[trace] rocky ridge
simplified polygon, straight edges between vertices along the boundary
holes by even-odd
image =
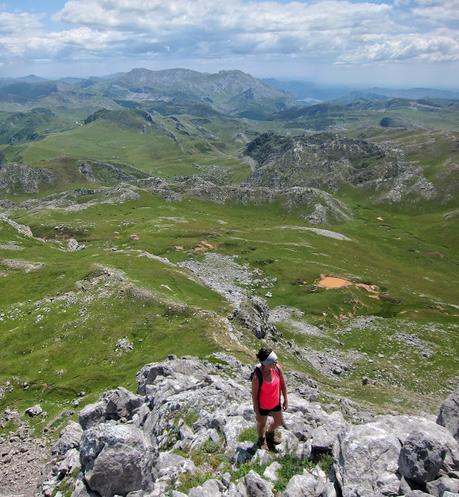
[[[284,497],[378,497],[403,495],[407,497],[430,495],[444,497],[459,490],[459,446],[451,431],[451,419],[457,424],[457,411],[442,408],[443,427],[431,419],[414,416],[378,416],[358,425],[346,420],[339,410],[329,412],[312,400],[317,396],[314,388],[306,388],[305,378],[286,372],[290,395],[290,406],[285,414],[286,426],[280,430],[281,440],[278,456],[258,448],[251,442],[241,441],[254,424],[250,398],[249,368],[228,355],[215,354],[212,362],[172,356],[167,361],[145,365],[137,375],[137,394],[132,393],[121,387],[105,393],[97,403],[86,406],[79,414],[79,424],[70,422],[53,448],[53,458],[45,468],[35,496],[68,495],[75,497],[111,497],[117,495],[132,497],[201,497],[246,497],[278,495]],[[295,475],[282,479],[282,466],[293,459],[305,463]],[[323,465],[324,454],[331,454],[332,465]],[[451,397],[445,403],[451,406]]]
[[[33,209],[61,209],[74,211],[81,210],[99,203],[116,203],[139,198],[139,193],[146,191],[156,194],[169,201],[180,201],[187,198],[195,198],[219,203],[236,202],[245,205],[253,204],[257,205],[278,202],[288,211],[297,211],[299,216],[313,224],[332,223],[341,223],[350,220],[352,216],[350,209],[343,203],[324,191],[318,189],[298,187],[276,189],[260,187],[229,185],[219,185],[208,179],[204,179],[198,176],[169,178],[149,177],[145,179],[136,179],[131,175],[124,173],[114,166],[98,164],[99,172],[103,169],[104,174],[108,172],[112,181],[116,177],[124,180],[115,186],[79,189],[52,194],[40,199],[30,199],[17,204],[11,201],[1,201],[0,206],[7,210],[18,208]],[[81,163],[80,168],[84,175],[94,177],[94,165],[87,163]],[[32,182],[23,186],[27,191],[39,187]],[[85,197],[85,202],[81,202],[81,197]]]
[[[56,179],[54,174],[49,169],[41,168],[34,168],[21,164],[13,163],[3,164],[5,165],[0,164],[0,191],[3,191],[7,193],[37,193],[39,189],[54,184]]]
[[[397,203],[407,198],[428,200],[438,196],[436,189],[424,176],[422,168],[405,160],[400,150],[386,145],[377,145],[367,141],[349,138],[333,133],[321,133],[292,137],[279,136],[272,133],[264,133],[245,146],[245,153],[257,163],[255,170],[245,183],[249,185],[277,188],[281,187],[312,187],[334,192],[346,186],[364,188],[376,194],[376,200],[380,202]]]

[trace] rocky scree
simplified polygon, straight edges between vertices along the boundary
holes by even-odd
[[[73,497],[111,497],[117,495],[132,497],[186,496],[245,497],[280,495],[284,497],[367,497],[432,495],[448,497],[446,491],[455,492],[459,483],[459,445],[449,430],[430,419],[412,416],[380,416],[360,425],[350,424],[339,411],[329,413],[302,394],[298,377],[285,371],[290,391],[290,408],[285,414],[286,426],[280,430],[280,452],[298,461],[312,460],[326,453],[333,455],[333,464],[328,473],[312,465],[289,477],[281,489],[275,484],[285,459],[256,447],[254,443],[240,440],[254,424],[250,396],[249,367],[222,353],[213,357],[216,362],[171,356],[168,361],[145,365],[137,375],[138,389],[136,395],[121,387],[105,393],[97,403],[85,407],[79,414],[80,424],[70,423],[63,431],[53,450],[54,457],[46,467],[36,495],[50,497],[64,491]],[[456,414],[442,408],[444,422],[448,425]],[[183,481],[194,482],[191,488],[183,486]],[[254,469],[242,476],[241,468]]]

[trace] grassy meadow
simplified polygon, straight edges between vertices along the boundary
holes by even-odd
[[[60,424],[63,409],[76,410],[97,398],[103,390],[121,385],[135,389],[135,373],[146,363],[164,359],[170,354],[191,355],[212,359],[211,353],[224,350],[249,363],[260,343],[245,330],[235,330],[243,336],[237,341],[228,334],[223,321],[233,309],[226,300],[176,264],[190,259],[201,260],[206,256],[196,248],[202,240],[210,244],[217,253],[230,256],[274,281],[267,299],[270,308],[287,305],[305,313],[299,320],[320,327],[321,337],[302,334],[288,322],[277,325],[283,337],[308,350],[325,353],[329,350],[357,357],[348,373],[337,378],[325,375],[286,348],[278,351],[286,368],[301,370],[320,383],[323,399],[349,398],[376,411],[434,412],[459,375],[459,281],[457,169],[457,133],[447,119],[441,129],[406,130],[356,126],[350,133],[379,143],[388,142],[402,149],[406,157],[420,165],[434,185],[452,193],[442,202],[406,202],[396,205],[375,204],[366,191],[351,188],[336,195],[350,207],[354,218],[346,224],[319,226],[350,238],[347,242],[312,232],[300,208],[289,211],[276,203],[261,205],[220,204],[188,198],[173,203],[141,190],[137,201],[85,204],[102,198],[90,190],[103,184],[85,180],[78,171],[79,160],[105,161],[150,175],[171,176],[220,173],[222,183],[238,183],[248,176],[251,168],[239,158],[246,140],[265,130],[292,132],[296,123],[259,122],[218,117],[206,120],[183,114],[178,120],[158,115],[150,127],[134,113],[121,120],[100,119],[62,131],[49,133],[44,139],[13,145],[1,145],[0,151],[7,159],[53,170],[58,182],[34,195],[10,193],[1,196],[17,201],[75,188],[88,188],[88,194],[78,200],[80,209],[46,208],[38,203],[9,211],[10,218],[31,228],[35,238],[24,237],[0,220],[0,393],[0,410],[13,406],[21,412],[39,402],[48,416],[33,421],[40,432],[48,423]],[[376,285],[376,295],[354,285],[334,290],[317,287],[321,275],[337,276],[358,284]],[[68,252],[66,242],[70,237],[85,245],[84,251]],[[402,342],[400,333],[420,340],[421,348]],[[370,112],[363,124],[377,124],[377,115]],[[133,346],[125,351],[117,345],[124,338]],[[264,297],[268,289],[255,286],[252,291]],[[358,325],[358,319],[368,316],[374,321]],[[362,386],[363,376],[373,381]],[[79,398],[80,406],[71,406]],[[430,352],[424,357],[422,347]]]

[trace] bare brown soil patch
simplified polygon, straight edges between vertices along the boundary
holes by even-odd
[[[329,289],[334,289],[350,287],[352,286],[366,290],[371,298],[379,299],[379,290],[377,286],[363,283],[356,283],[346,278],[321,274],[320,280],[317,284],[318,287]]]
[[[215,249],[215,245],[212,244],[205,240],[203,240],[199,242],[193,247],[194,251],[199,252],[206,252],[206,251]]]

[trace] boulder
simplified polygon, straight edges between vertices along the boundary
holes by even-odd
[[[247,491],[247,497],[273,497],[271,485],[266,482],[262,477],[252,470],[245,476],[244,481]]]
[[[283,497],[318,497],[322,495],[326,487],[326,477],[324,472],[318,468],[317,468],[312,471],[306,471],[306,469],[302,475],[296,475],[291,478],[283,495]]]
[[[106,404],[105,409],[105,417],[108,419],[120,419],[122,418],[131,419],[134,413],[144,402],[144,398],[134,394],[121,386],[116,389],[108,392],[103,396],[103,400]]]
[[[438,479],[427,483],[426,486],[428,493],[434,496],[439,497],[443,497],[445,492],[459,493],[459,479],[453,479],[446,476],[443,476]]]
[[[215,479],[208,480],[201,486],[191,489],[188,495],[190,497],[221,497],[223,492],[224,488],[223,484],[219,481]]]
[[[245,463],[253,459],[257,450],[253,443],[249,442],[240,442],[236,448],[233,457],[233,463],[236,465],[240,465]]]
[[[68,451],[72,449],[80,447],[80,442],[83,431],[79,424],[71,420],[66,427],[62,431],[58,440],[52,448],[52,454],[63,455]]]
[[[341,412],[337,411],[332,413],[326,422],[313,430],[311,438],[311,451],[312,457],[331,451],[336,440],[339,434],[344,432],[346,428],[346,423]]]
[[[133,425],[119,425],[108,423],[104,423],[95,426],[85,431],[81,441],[80,458],[85,480],[89,488],[104,497],[111,497],[116,494],[124,495],[131,491],[148,489],[156,475],[156,471],[153,467],[156,458],[153,450],[144,434]]]
[[[61,479],[68,474],[75,470],[79,472],[81,468],[80,464],[79,451],[76,449],[70,449],[66,454],[63,460],[59,464],[57,468],[57,474],[59,479]]]
[[[399,472],[408,480],[421,484],[433,480],[438,474],[443,465],[447,450],[439,441],[431,437],[425,433],[415,432],[407,438],[400,452],[399,463]]]
[[[447,428],[452,434],[455,439],[459,442],[459,388],[457,388],[441,405],[437,421],[438,424]]]
[[[26,414],[31,417],[35,417],[43,414],[43,410],[39,404],[35,405],[26,409],[25,414]]]
[[[278,472],[281,467],[282,467],[280,463],[276,461],[275,461],[269,465],[265,470],[263,473],[263,477],[269,480],[274,482],[278,480]]]
[[[137,393],[145,396],[148,385],[154,384],[157,378],[166,377],[175,377],[182,374],[185,377],[195,377],[201,380],[205,378],[209,373],[209,368],[207,367],[200,361],[192,359],[177,359],[159,363],[148,364],[143,367],[136,376],[138,387]]]
[[[89,405],[80,411],[79,416],[79,422],[83,429],[87,429],[97,424],[107,420],[118,420],[120,419],[131,420],[134,414],[144,403],[144,398],[134,394],[122,387],[104,393],[102,397],[98,402]]]
[[[169,452],[160,452],[156,465],[159,475],[159,477],[174,477],[181,473],[189,473],[194,472],[196,468],[192,460],[188,459],[176,454]]]
[[[84,431],[85,430],[88,429],[105,420],[105,404],[102,400],[97,402],[86,406],[79,412],[79,422]]]
[[[400,488],[399,458],[402,447],[413,433],[419,433],[436,447],[440,446],[446,449],[441,468],[447,471],[456,468],[459,460],[459,446],[448,430],[425,418],[411,416],[380,416],[373,421],[364,425],[352,426],[343,434],[338,436],[338,443],[334,446],[335,469],[338,482],[341,487],[344,497],[356,497],[364,493],[379,492],[385,494],[397,494]]]
[[[398,467],[398,459],[401,448],[401,444],[398,438],[381,427],[372,423],[350,427],[348,431],[338,436],[338,442],[334,448],[335,468],[337,480],[341,488],[343,497],[359,497],[379,492],[389,495],[398,495],[400,481],[396,474]]]

